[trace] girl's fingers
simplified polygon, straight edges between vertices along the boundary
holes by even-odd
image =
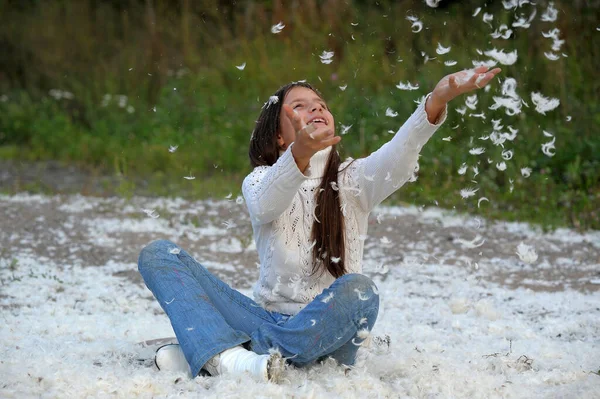
[[[458,88],[458,84],[454,75],[451,75],[449,78],[449,86],[454,89]]]
[[[321,141],[325,140],[328,136],[332,136],[334,133],[333,128],[326,127],[326,128],[317,130],[313,133],[311,134],[311,138],[317,141]]]
[[[283,107],[282,107],[286,115],[291,122],[293,127],[294,127],[295,131],[297,131],[301,130],[304,126],[304,122],[298,113],[294,112],[294,110],[288,104],[284,104]]]
[[[477,84],[477,81],[480,80],[481,80],[482,74],[480,73],[476,73],[469,79],[469,83],[473,84]]]
[[[488,84],[501,70],[500,68],[495,68],[495,69],[486,73],[485,77],[479,84],[480,87],[482,87]]]
[[[321,143],[323,146],[322,150],[323,149],[336,144],[340,142],[341,140],[341,136],[334,136],[334,137],[324,140]]]

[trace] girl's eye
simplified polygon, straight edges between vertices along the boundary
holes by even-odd
[[[293,109],[295,109],[303,106],[300,104],[298,104],[294,106]]]

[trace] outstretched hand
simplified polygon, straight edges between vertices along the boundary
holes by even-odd
[[[481,66],[471,70],[464,70],[448,75],[441,79],[433,91],[432,95],[434,95],[442,102],[447,103],[457,96],[474,90],[482,88],[502,70],[499,68],[495,68],[489,71],[487,66]]]
[[[448,102],[460,95],[475,90],[480,89],[487,85],[501,70],[500,68],[495,68],[491,70],[485,66],[480,66],[473,69],[465,70],[450,74],[442,78],[435,87],[426,106],[426,110],[430,121],[434,121]]]

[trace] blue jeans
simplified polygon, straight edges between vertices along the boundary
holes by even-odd
[[[292,316],[264,309],[253,300],[228,286],[175,244],[166,240],[158,240],[145,247],[140,254],[138,262],[139,270],[147,286],[152,292],[169,318],[182,350],[190,366],[192,375],[196,376],[207,361],[224,350],[241,345],[259,354],[267,354],[271,348],[278,349],[290,364],[301,367],[329,356],[346,365],[353,365],[359,347],[366,335],[358,332],[365,329],[371,331],[377,317],[379,306],[379,297],[374,283],[366,276],[359,274],[348,274],[339,278],[296,315]],[[333,293],[332,297],[323,301]]]

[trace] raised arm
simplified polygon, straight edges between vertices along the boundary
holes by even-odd
[[[446,117],[447,103],[459,95],[485,86],[500,71],[499,67],[489,72],[487,67],[480,67],[473,70],[463,71],[448,75],[437,84],[433,92],[429,94],[397,132],[392,139],[367,157],[356,161],[351,173],[352,184],[359,187],[358,193],[359,201],[364,210],[370,211],[409,180],[415,170],[421,149],[444,121]]]

